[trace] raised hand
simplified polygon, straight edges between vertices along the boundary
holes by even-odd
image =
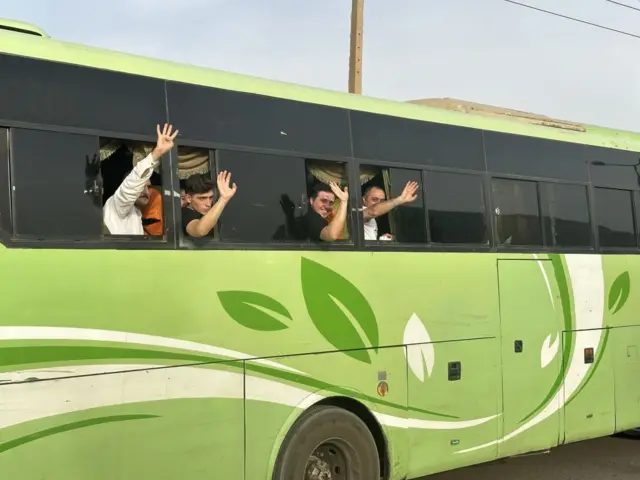
[[[217,179],[217,184],[219,193],[221,198],[228,200],[233,197],[237,190],[237,186],[234,182],[232,186],[230,186],[231,178],[231,172],[223,171],[218,174]]]
[[[157,155],[156,159],[162,156],[171,150],[174,146],[174,141],[180,131],[176,130],[172,134],[173,126],[165,123],[161,132],[160,125],[157,125],[157,142],[156,146],[154,150],[154,156]]]
[[[97,178],[100,173],[101,165],[100,159],[97,154],[93,154],[91,158],[86,154],[85,174],[86,179],[93,179]]]
[[[293,213],[296,207],[294,203],[291,199],[287,193],[281,195],[280,204],[282,208],[285,213]]]
[[[337,198],[343,203],[347,201],[349,197],[348,192],[348,187],[345,187],[344,191],[340,189],[338,185],[334,182],[330,182],[329,185],[331,189]]]
[[[408,203],[412,202],[416,200],[417,196],[416,191],[417,193],[418,186],[417,182],[412,181],[407,183],[400,196],[399,197],[402,203]]]

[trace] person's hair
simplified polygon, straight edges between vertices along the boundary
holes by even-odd
[[[181,190],[185,190],[186,179],[180,179],[179,182],[179,187]]]
[[[310,198],[313,202],[317,196],[320,192],[325,192],[329,193],[334,194],[330,187],[327,185],[323,183],[318,183],[313,186],[313,187],[311,191]]]
[[[381,186],[374,184],[372,184],[364,188],[362,196],[365,197],[375,188],[375,189],[379,189],[383,191],[384,193],[384,188],[381,187]]]
[[[197,194],[203,194],[213,190],[214,186],[214,181],[205,174],[194,174],[186,179],[184,185],[185,193],[190,195]]]

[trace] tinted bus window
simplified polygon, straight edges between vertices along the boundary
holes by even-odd
[[[217,152],[218,171],[230,171],[232,182],[237,184],[238,190],[226,207],[220,219],[220,237],[222,241],[267,243],[277,241],[295,241],[297,237],[291,234],[291,217],[299,216],[307,209],[306,198],[305,162],[302,158],[246,153],[222,150]]]
[[[586,186],[575,185],[540,183],[541,200],[547,245],[559,247],[588,247],[593,245],[592,238],[587,190]]]
[[[85,169],[87,160],[98,154],[98,137],[19,129],[11,129],[11,168],[13,191],[13,211],[17,234],[34,236],[45,239],[67,239],[93,237],[100,237],[102,232],[102,212],[100,200],[84,192],[87,188]]]
[[[499,245],[528,246],[539,246],[543,245],[537,187],[536,182],[505,179],[492,179],[493,204],[497,226],[498,241]]]
[[[482,131],[467,128],[362,112],[351,111],[354,154],[357,158],[372,159],[421,165],[440,166],[485,171]]]
[[[243,146],[326,155],[351,156],[351,146],[347,111],[336,108],[258,95],[170,82],[167,85],[171,121],[180,128],[182,138],[188,141],[203,141],[220,144]]]
[[[426,185],[427,206],[429,213],[429,223],[432,242],[448,244],[483,244],[488,242],[483,180],[482,176],[436,172],[427,172]]]
[[[124,132],[128,134],[155,135],[154,126],[165,121],[166,117],[164,83],[160,80],[102,70],[7,55],[0,55],[0,106],[0,119],[15,121],[101,130],[113,132]]]
[[[634,247],[637,245],[636,234],[636,230],[633,213],[632,196],[630,191],[609,189],[605,188],[594,188],[596,218],[600,243],[601,247]]]
[[[636,152],[597,147],[587,147],[588,156],[587,160],[590,167],[591,182],[595,186],[626,190],[640,190],[640,154]]]
[[[375,211],[376,206],[387,202],[400,198],[407,187],[407,199],[411,200],[411,191],[416,199],[398,204],[383,214],[376,217],[364,217],[364,235],[365,241],[392,241],[400,243],[414,243],[427,244],[426,219],[421,171],[415,170],[362,165],[361,170],[361,179],[371,177],[362,186],[364,216],[367,208]]]
[[[488,168],[490,172],[497,173],[550,178],[588,182],[588,167],[585,158],[585,147],[580,144],[570,143],[495,132],[484,132]]]

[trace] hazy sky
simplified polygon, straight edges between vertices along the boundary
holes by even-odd
[[[623,36],[513,5],[501,0],[365,0],[363,94],[398,100],[434,97],[451,97],[536,112],[570,120],[640,131],[640,39]],[[351,0],[112,0],[98,3],[85,0],[23,0],[0,3],[0,16],[35,23],[55,38],[231,71],[336,90],[347,90]],[[532,5],[640,35],[640,13],[600,0],[521,0]],[[619,0],[639,8],[640,0]]]

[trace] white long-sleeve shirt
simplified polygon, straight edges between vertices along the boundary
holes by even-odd
[[[144,188],[147,181],[151,176],[154,168],[158,163],[150,154],[135,165],[132,171],[125,178],[114,194],[107,200],[103,208],[103,220],[110,233],[114,235],[144,235],[141,211],[134,205]]]

